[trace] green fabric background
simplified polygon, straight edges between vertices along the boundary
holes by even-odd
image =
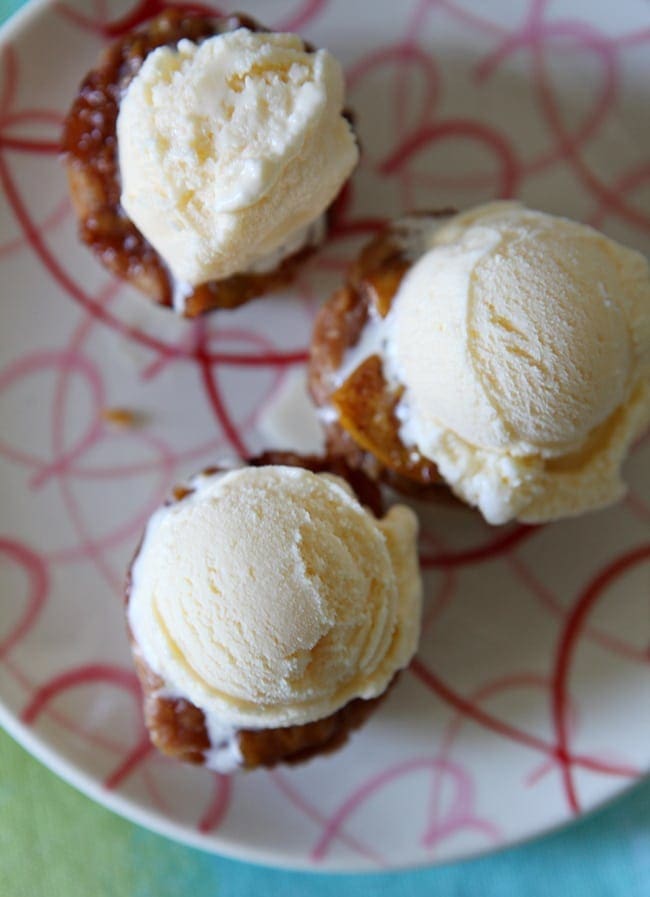
[[[604,810],[552,836],[472,862],[413,872],[356,876],[330,876],[277,871],[218,858],[173,843],[121,819],[82,796],[26,754],[6,734],[0,733],[0,897],[194,897],[292,895],[339,895],[389,897],[431,895],[437,897],[594,897],[650,897],[650,781],[642,784]],[[0,0],[0,22],[21,5],[20,0]]]

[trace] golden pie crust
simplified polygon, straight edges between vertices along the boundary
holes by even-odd
[[[419,496],[450,496],[434,462],[426,458],[413,446],[404,445],[399,434],[400,424],[395,411],[403,392],[388,383],[384,375],[382,361],[378,354],[370,355],[341,382],[340,370],[344,366],[347,353],[357,345],[371,316],[386,317],[403,277],[424,250],[421,239],[427,228],[454,214],[453,209],[434,212],[419,212],[387,224],[363,250],[349,272],[345,283],[322,307],[316,319],[311,346],[308,376],[310,395],[321,410],[328,451],[341,456],[373,478],[380,479],[404,493]]]

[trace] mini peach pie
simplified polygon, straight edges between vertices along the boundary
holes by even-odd
[[[349,462],[407,492],[426,496],[448,486],[459,499],[479,509],[489,523],[546,521],[604,507],[625,494],[620,468],[633,441],[646,429],[650,416],[650,278],[646,258],[585,225],[523,207],[517,202],[494,202],[460,214],[448,212],[413,215],[391,223],[363,250],[343,286],[320,310],[313,336],[309,375],[310,389],[326,429],[329,450],[344,454]]]
[[[172,8],[111,45],[86,77],[66,118],[62,142],[72,200],[78,217],[80,239],[91,247],[104,265],[157,302],[190,317],[215,308],[232,308],[282,285],[292,277],[301,261],[324,239],[328,210],[358,161],[357,143],[344,108],[344,80],[340,63],[326,50],[315,50],[295,35],[272,33],[245,15],[210,17]]]
[[[212,468],[176,490],[172,501],[152,515],[131,567],[127,587],[127,618],[135,664],[143,686],[145,719],[153,741],[165,754],[224,773],[280,763],[295,763],[339,747],[374,711],[416,650],[420,624],[421,588],[417,554],[417,519],[411,510],[398,504],[382,515],[380,491],[364,474],[339,461],[270,452],[239,466]]]

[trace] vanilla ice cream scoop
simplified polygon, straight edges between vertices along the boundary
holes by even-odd
[[[460,497],[480,509],[488,522],[501,523],[514,518],[534,523],[605,506],[625,493],[619,469],[631,443],[646,428],[650,415],[650,278],[646,259],[587,226],[522,207],[518,202],[493,203],[456,216],[431,233],[428,249],[403,278],[387,317],[372,342],[380,347],[386,374],[404,390],[397,412],[402,440],[436,463],[443,477]]]
[[[148,55],[121,100],[116,129],[122,187],[121,203],[127,214],[165,261],[178,281],[194,286],[250,270],[266,270],[266,260],[294,252],[310,239],[310,226],[320,218],[356,165],[359,150],[348,122],[343,116],[344,82],[340,64],[327,50],[308,51],[296,35],[256,32],[242,28],[206,39],[200,45],[182,39],[176,47],[159,47]]]
[[[133,640],[149,667],[162,679],[166,693],[182,696],[203,710],[209,724],[264,728],[301,724],[330,715],[354,698],[372,698],[382,694],[398,670],[407,665],[415,651],[419,630],[421,589],[416,550],[417,518],[407,507],[395,506],[380,520],[361,506],[343,479],[294,467],[271,466],[239,469],[196,479],[193,493],[159,511],[151,519],[132,569],[128,614]]]

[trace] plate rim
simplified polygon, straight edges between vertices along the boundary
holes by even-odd
[[[227,859],[280,870],[311,873],[315,875],[364,875],[400,873],[447,866],[498,855],[555,834],[559,834],[599,814],[637,788],[650,782],[650,771],[624,785],[619,791],[604,798],[575,817],[568,817],[502,844],[487,846],[446,859],[424,858],[420,861],[398,861],[385,868],[359,862],[359,857],[347,862],[338,857],[336,866],[319,866],[278,850],[242,847],[241,843],[225,839],[217,834],[207,835],[180,823],[170,821],[160,813],[144,809],[136,800],[106,789],[93,777],[57,752],[46,739],[31,728],[26,727],[8,708],[0,695],[0,725],[9,736],[44,767],[84,796],[123,819],[176,843]]]

